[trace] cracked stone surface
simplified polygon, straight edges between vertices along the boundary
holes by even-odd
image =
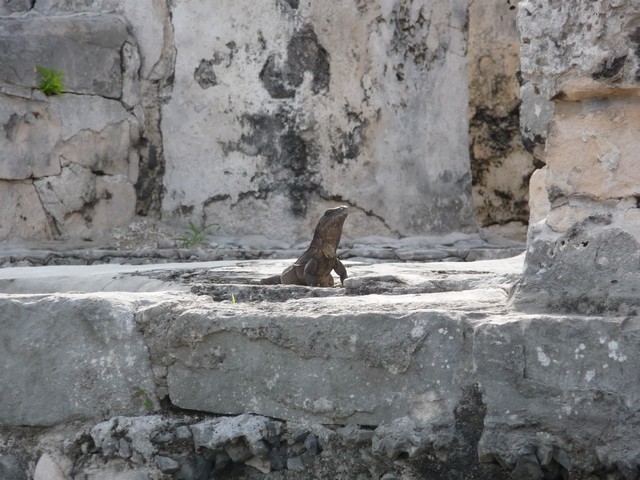
[[[109,0],[52,2],[43,1],[5,2],[0,12],[0,36],[0,122],[5,134],[0,136],[0,146],[4,155],[0,173],[0,197],[13,201],[14,209],[5,209],[2,215],[2,238],[22,238],[31,240],[89,238],[129,224],[135,214],[159,215],[162,179],[164,167],[159,105],[170,91],[174,53],[168,7],[152,0],[137,2],[121,2]],[[63,71],[64,96],[47,97],[35,88],[39,85],[35,65]]]

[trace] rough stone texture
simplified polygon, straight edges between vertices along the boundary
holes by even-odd
[[[0,121],[6,134],[0,137],[2,156],[0,178],[36,184],[48,218],[38,230],[23,227],[20,215],[7,215],[8,224],[2,224],[3,238],[89,238],[104,235],[112,228],[129,224],[135,213],[159,216],[164,162],[159,107],[171,88],[174,50],[167,3],[153,0],[126,2],[111,0],[41,2],[5,2],[0,14],[13,14],[0,19]],[[46,97],[34,89],[38,84],[35,65],[62,70],[67,93],[61,97]],[[79,174],[78,166],[86,168],[85,174]],[[30,208],[38,211],[41,206],[34,204]]]
[[[637,163],[637,156],[640,149],[640,138],[636,127],[640,124],[640,97],[613,97],[604,101],[600,98],[591,100],[587,99],[579,102],[561,102],[557,106],[546,147],[547,175],[546,184],[552,202],[561,197],[580,196],[605,200],[626,198],[640,196],[640,173]]]
[[[546,167],[544,167],[535,171],[530,178],[530,189],[529,202],[530,218],[529,223],[534,224],[546,218],[550,209],[550,204],[547,191],[546,182]]]
[[[9,15],[13,13],[20,12],[26,12],[30,10],[32,6],[32,0],[5,0],[0,6],[0,15]]]
[[[276,238],[305,237],[322,212],[337,201],[354,207],[350,219],[353,234],[420,234],[473,228],[467,137],[466,32],[466,1],[428,4],[405,0],[390,2],[283,2],[218,4],[177,1],[172,8],[177,53],[175,90],[161,114],[167,161],[163,210],[166,219],[184,222],[190,219],[221,223],[221,231],[241,235],[259,231]]]
[[[27,477],[25,473],[20,467],[17,462],[15,458],[9,455],[0,455],[0,473],[3,479],[8,480],[26,480]]]
[[[520,99],[517,75],[519,67],[519,41],[516,26],[516,7],[503,0],[471,2],[469,8],[469,47],[467,52],[469,85],[470,151],[473,182],[473,196],[476,218],[480,226],[500,225],[519,221],[522,231],[529,217],[527,203],[529,178],[534,168],[532,156],[523,148],[519,122]]]
[[[250,1],[229,6],[212,3],[104,0],[10,1],[0,6],[0,121],[7,134],[0,139],[0,178],[11,180],[40,179],[58,176],[68,163],[78,163],[98,175],[125,175],[135,187],[135,206],[131,206],[131,189],[122,185],[122,179],[109,179],[123,189],[122,201],[104,214],[93,212],[92,200],[81,210],[68,211],[61,202],[50,211],[51,238],[94,237],[131,220],[131,212],[178,225],[219,223],[224,234],[245,235],[260,231],[276,239],[303,238],[326,208],[340,202],[352,205],[353,235],[380,234],[396,236],[474,230],[469,169],[467,106],[467,0],[451,0],[430,5],[414,0],[306,3],[279,0],[257,7]],[[60,141],[59,130],[85,122],[92,106],[80,112],[67,105],[56,114],[45,104],[56,102],[33,91],[37,83],[34,65],[64,70],[67,91],[118,101],[127,113],[131,137],[126,136],[127,123],[113,119],[96,131],[87,125]],[[511,96],[479,108],[474,125],[490,137],[499,131],[512,132],[514,110]],[[521,212],[527,202],[491,195],[488,222],[503,223],[512,218],[512,206]],[[471,12],[476,40],[495,45],[483,24],[490,22],[476,1]],[[509,140],[477,144],[478,157],[496,159]],[[490,175],[486,183],[502,183],[502,192],[520,189],[518,175]],[[498,61],[492,72],[511,69],[513,61]],[[64,187],[92,190],[93,177],[85,176],[90,185]],[[504,163],[522,163],[525,158],[510,156]],[[496,83],[511,88],[496,72]],[[14,224],[4,231],[27,231]],[[66,212],[65,221],[58,225],[60,212]]]
[[[67,94],[62,97],[28,101],[6,96],[0,103],[0,114],[4,119],[5,136],[0,139],[5,160],[0,168],[0,177],[9,180],[29,180],[25,183],[3,182],[5,195],[9,200],[17,194],[21,196],[20,201],[11,203],[17,207],[15,211],[6,210],[7,222],[1,237],[43,238],[77,236],[88,236],[97,231],[104,231],[114,226],[127,224],[134,217],[136,204],[134,185],[138,178],[138,157],[131,151],[139,135],[138,121],[118,102],[94,96]],[[42,208],[50,220],[42,220]],[[31,210],[31,215],[24,215],[25,209]],[[37,195],[30,194],[34,187]]]
[[[142,339],[135,329],[134,315],[135,309],[131,303],[117,301],[117,297],[30,297],[14,298],[3,296],[0,300],[1,345],[0,354],[3,358],[3,368],[0,372],[0,381],[4,386],[0,392],[0,422],[5,425],[51,425],[77,418],[94,418],[116,413],[139,413],[145,411],[144,400],[135,395],[142,388],[151,401],[155,400],[155,389],[151,377],[148,353]]]
[[[548,123],[553,114],[554,106],[550,100],[572,94],[572,83],[579,78],[579,91],[590,90],[593,97],[593,91],[637,85],[638,73],[640,67],[638,30],[640,26],[637,10],[638,6],[635,0],[623,1],[591,2],[587,0],[576,2],[552,3],[541,0],[526,0],[518,2],[518,25],[521,41],[521,72],[523,83],[521,91],[522,102],[521,117],[524,142],[539,160],[543,158],[542,148],[546,139]]]
[[[120,98],[122,90],[121,50],[128,36],[125,22],[117,16],[103,14],[99,15],[77,15],[53,17],[46,17],[37,15],[18,17],[0,18],[0,85],[4,84],[35,88],[40,84],[35,65],[64,72],[63,81],[67,91],[77,93],[99,95],[111,98]]]
[[[38,196],[36,189],[32,184],[26,183],[0,181],[0,204],[7,206],[10,205],[14,208],[0,208],[0,238],[26,238],[42,240],[50,238],[52,234],[46,213]]]
[[[48,110],[46,103],[27,101],[13,97],[2,97],[0,104],[0,123],[2,123],[5,135],[0,135],[0,146],[2,150],[2,161],[0,165],[0,178],[7,180],[22,180],[34,177],[60,174],[60,162],[53,154],[56,145],[60,138],[61,119]]]
[[[33,480],[67,480],[61,469],[51,457],[51,456],[45,453],[40,458],[37,463],[34,471]]]
[[[638,244],[640,240],[640,216],[638,212],[638,184],[636,158],[639,145],[637,136],[640,57],[638,53],[640,21],[635,2],[590,3],[581,1],[578,6],[560,5],[553,7],[542,2],[529,1],[520,3],[519,20],[522,44],[522,66],[530,84],[555,105],[546,143],[544,178],[537,181],[537,185],[543,185],[549,204],[544,201],[544,191],[537,194],[540,207],[530,231],[524,275],[512,294],[513,305],[521,309],[599,313],[610,312],[615,315],[637,315],[639,306],[640,277],[638,273]],[[540,41],[549,46],[543,50]]]
[[[354,284],[344,289],[257,285],[256,278],[281,268],[280,263],[210,263],[208,284],[227,289],[222,301],[201,290],[197,296],[166,281],[155,284],[156,293],[4,295],[1,299],[2,366],[0,443],[7,446],[0,467],[30,474],[38,459],[46,453],[68,478],[208,478],[251,478],[259,473],[273,479],[340,478],[388,478],[391,471],[400,478],[485,479],[518,478],[636,478],[638,469],[637,439],[638,368],[632,360],[640,347],[638,317],[559,315],[512,313],[506,307],[507,291],[521,270],[521,259],[471,263],[350,265]],[[65,279],[54,276],[62,290],[73,287],[72,277],[87,279],[96,272],[85,266]],[[126,288],[130,270],[122,268],[120,276],[112,269],[113,288]],[[169,278],[194,278],[189,266],[169,267]],[[30,269],[1,270],[3,276],[17,278]],[[30,281],[45,280],[44,272],[31,268]],[[157,278],[151,268],[138,273],[150,282]],[[149,415],[149,406],[162,412]],[[378,291],[359,289],[366,284]],[[259,296],[253,287],[265,289]]]
[[[525,310],[549,310],[559,312],[577,312],[591,314],[639,315],[640,309],[640,274],[637,267],[640,261],[640,250],[637,237],[638,223],[637,207],[634,202],[616,201],[601,210],[598,204],[570,200],[561,212],[551,210],[550,215],[567,215],[561,222],[571,224],[570,229],[559,232],[554,231],[549,223],[550,218],[530,228],[530,238],[523,277],[513,292],[513,303],[517,308]],[[630,216],[634,217],[631,226],[628,220]],[[629,233],[630,227],[635,234]]]

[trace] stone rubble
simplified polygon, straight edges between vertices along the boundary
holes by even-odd
[[[447,443],[441,439],[434,444],[425,442],[426,433],[406,419],[376,428],[350,425],[348,436],[343,435],[344,428],[292,422],[287,423],[256,415],[242,415],[238,417],[220,417],[202,420],[200,416],[182,414],[174,417],[154,415],[133,418],[119,417],[105,429],[98,425],[91,428],[91,436],[86,435],[89,424],[79,425],[80,433],[74,438],[65,438],[64,449],[54,445],[52,439],[44,435],[41,442],[51,453],[43,453],[37,461],[34,480],[103,479],[191,480],[202,478],[268,478],[283,479],[352,478],[383,478],[394,473],[407,480],[424,478],[425,471],[421,459],[426,453],[435,453]],[[0,458],[0,468],[5,468],[3,480],[26,479],[26,474],[10,456]],[[165,439],[177,437],[177,429],[186,427],[195,433],[192,438],[178,442]],[[497,466],[487,465],[486,470],[494,479],[509,478]],[[56,462],[66,463],[70,460],[72,464],[66,476]],[[140,448],[131,438],[144,438],[147,446]],[[226,434],[220,437],[219,426],[226,422]],[[470,478],[456,474],[447,478]],[[209,438],[204,445],[201,441],[203,434]],[[114,444],[127,445],[115,450]]]

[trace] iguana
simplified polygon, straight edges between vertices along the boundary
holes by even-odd
[[[336,255],[336,251],[341,237],[343,225],[348,213],[348,206],[340,206],[326,211],[317,224],[311,243],[305,252],[297,259],[295,263],[286,268],[281,274],[262,279],[260,284],[288,284],[327,287],[333,287],[334,281],[331,271],[335,270],[339,276],[342,284],[347,277],[346,269]]]

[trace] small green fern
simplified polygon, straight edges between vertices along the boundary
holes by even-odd
[[[62,95],[65,87],[62,81],[63,72],[55,69],[50,69],[50,70],[40,66],[35,66],[40,77],[40,82],[38,89],[48,96],[57,95]]]

